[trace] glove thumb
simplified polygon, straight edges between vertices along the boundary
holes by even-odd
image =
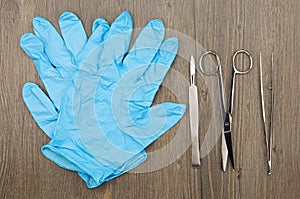
[[[142,138],[138,138],[140,142],[145,148],[162,135],[172,127],[181,119],[184,114],[186,109],[186,105],[182,104],[178,104],[169,102],[165,102],[154,106],[149,109],[149,116],[151,121],[161,121],[160,124],[161,128],[150,136]]]
[[[58,113],[53,103],[52,102],[45,94],[36,84],[29,82],[27,82],[23,87],[22,93],[24,101],[31,114],[41,129],[46,133],[48,137],[52,138],[54,133],[55,127],[58,117]]]

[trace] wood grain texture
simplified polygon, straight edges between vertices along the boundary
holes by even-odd
[[[0,55],[0,198],[125,198],[173,198],[300,198],[300,138],[299,134],[300,110],[299,100],[300,96],[300,19],[300,4],[299,0],[282,1],[278,0],[250,1],[234,0],[230,1],[220,0],[152,1],[105,1],[29,0],[0,0],[0,38],[1,42]],[[224,83],[228,92],[230,81],[232,56],[235,50],[242,48],[249,50],[254,58],[253,70],[247,75],[237,77],[235,101],[233,116],[233,140],[236,171],[221,172],[220,140],[209,154],[201,160],[201,169],[192,169],[190,149],[174,162],[163,169],[151,172],[139,174],[129,173],[108,182],[95,189],[88,189],[75,173],[60,168],[45,158],[40,151],[41,146],[50,140],[38,127],[25,106],[21,97],[22,85],[29,80],[42,86],[33,63],[18,46],[21,35],[32,30],[31,22],[34,16],[40,15],[46,17],[57,27],[57,20],[63,11],[72,11],[80,17],[88,34],[90,34],[93,20],[101,16],[110,22],[124,10],[128,10],[132,15],[135,27],[142,28],[150,19],[161,18],[167,28],[180,32],[195,40],[206,49],[212,49],[220,54],[223,70]],[[258,60],[260,51],[263,56],[263,80],[266,86],[265,96],[267,107],[267,118],[269,118],[271,95],[267,90],[271,76],[271,53],[274,52],[274,80],[275,106],[274,119],[273,168],[271,176],[267,176],[266,151],[260,105]],[[212,105],[210,99],[210,95],[203,79],[199,74],[197,78],[200,113],[200,144],[204,138],[209,123]],[[148,151],[155,151],[171,142],[178,127],[178,124],[146,149]],[[172,67],[189,81],[188,57],[178,55]],[[177,101],[176,95],[166,88],[161,87],[155,99],[155,103],[166,101]],[[188,42],[179,40],[179,52],[193,52],[198,60],[201,52]],[[188,112],[183,121],[188,140],[189,132]],[[238,64],[246,64],[246,59],[240,57]],[[166,81],[178,81],[167,74]],[[188,87],[180,93],[187,96]]]

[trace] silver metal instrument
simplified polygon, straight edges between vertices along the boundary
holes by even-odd
[[[192,167],[200,167],[200,154],[199,147],[198,130],[199,126],[198,109],[198,96],[197,87],[195,84],[195,77],[196,73],[195,66],[195,61],[193,56],[191,56],[190,61],[190,78],[191,84],[189,88],[189,102],[190,122],[191,135],[192,143]]]
[[[217,53],[213,51],[208,51],[203,54],[202,55],[199,62],[200,69],[204,75],[214,76],[214,75],[218,77],[219,88],[221,100],[221,112],[223,119],[224,125],[222,131],[221,143],[222,157],[222,165],[223,171],[226,171],[226,167],[229,155],[233,169],[234,169],[234,161],[232,141],[231,135],[232,129],[232,115],[233,111],[235,82],[236,75],[243,75],[249,73],[252,68],[252,57],[248,51],[242,49],[235,52],[233,56],[232,65],[232,74],[230,92],[228,108],[226,112],[225,105],[224,88],[223,84],[221,64],[220,59]],[[235,61],[238,54],[243,53],[248,56],[250,64],[248,70],[244,71],[241,71],[236,68]],[[205,56],[210,54],[214,56],[217,61],[217,67],[214,71],[210,72],[205,71],[202,63]]]
[[[270,176],[271,172],[271,157],[272,147],[273,125],[273,119],[274,101],[274,97],[273,80],[274,72],[273,67],[274,63],[273,54],[272,55],[271,68],[272,66],[271,79],[271,88],[270,86],[271,94],[271,111],[270,128],[268,132],[266,118],[265,114],[265,110],[264,91],[263,87],[262,70],[262,63],[261,52],[260,54],[260,59],[259,63],[260,73],[260,87],[262,112],[263,122],[264,127],[265,141],[267,149],[268,163],[268,173]]]

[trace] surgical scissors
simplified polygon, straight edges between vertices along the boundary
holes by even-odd
[[[222,75],[222,71],[221,64],[219,56],[216,52],[212,51],[207,51],[201,55],[199,63],[201,72],[205,75],[212,76],[217,76],[218,80],[220,96],[221,106],[222,121],[224,125],[223,125],[221,141],[222,142],[221,146],[222,154],[222,165],[223,171],[226,171],[226,168],[228,157],[230,158],[233,169],[234,169],[234,161],[232,141],[231,135],[232,129],[232,118],[234,99],[235,85],[235,81],[236,75],[243,75],[249,73],[252,68],[252,57],[248,51],[242,49],[235,52],[232,59],[232,72],[230,92],[229,99],[229,104],[226,112],[225,105],[224,88]],[[202,62],[203,64],[203,58],[207,55],[212,55],[216,58],[217,62],[217,66],[215,70],[211,72],[207,72],[204,68]],[[237,55],[243,53],[249,58],[249,67],[247,70],[243,71],[237,69],[235,62]]]

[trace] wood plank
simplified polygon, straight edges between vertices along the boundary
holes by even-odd
[[[234,151],[236,166],[236,171],[221,172],[218,166],[220,158],[219,149],[216,145],[217,154],[213,151],[207,158],[208,163],[202,166],[202,184],[203,196],[222,198],[294,198],[300,195],[295,190],[299,189],[298,168],[299,163],[296,153],[299,142],[299,136],[297,136],[299,119],[299,102],[294,100],[299,96],[299,76],[295,75],[299,69],[296,65],[299,59],[296,55],[298,53],[299,42],[295,42],[299,36],[299,13],[294,12],[299,8],[299,3],[295,1],[284,2],[274,1],[199,1],[195,3],[197,39],[206,49],[213,49],[219,53],[223,62],[223,78],[228,92],[230,82],[232,55],[235,50],[244,48],[250,51],[254,59],[254,66],[252,71],[247,75],[237,78],[237,88],[233,118],[233,131]],[[275,60],[274,75],[275,103],[273,157],[273,172],[271,176],[266,176],[266,152],[261,115],[259,88],[259,55],[262,51],[265,89],[267,108],[267,118],[270,117],[271,94],[267,91],[271,76],[271,54],[273,51]],[[207,101],[202,100],[202,106],[207,107]],[[238,62],[246,64],[244,59]]]
[[[296,0],[284,1],[274,0],[256,1],[231,1],[217,0],[181,1],[171,0],[163,2],[158,0],[148,1],[80,1],[52,0],[54,1],[20,0],[2,0],[0,8],[0,36],[1,40],[0,51],[0,111],[0,198],[151,198],[299,198],[300,181],[299,176],[300,166],[299,151],[300,138],[299,134],[300,108],[299,102],[300,92],[299,66],[300,60],[300,18],[299,14],[300,2]],[[233,116],[233,131],[234,153],[236,167],[235,171],[222,172],[221,165],[220,140],[209,154],[202,159],[200,169],[191,169],[191,153],[190,148],[173,163],[168,164],[167,160],[161,159],[167,165],[160,170],[144,173],[131,172],[108,182],[95,189],[88,189],[80,178],[75,173],[60,168],[45,158],[40,151],[41,146],[49,142],[49,138],[37,126],[24,104],[21,95],[22,85],[29,80],[42,86],[33,63],[19,47],[19,41],[22,34],[32,31],[32,18],[38,15],[46,17],[58,28],[57,20],[63,11],[71,11],[77,14],[82,20],[89,36],[93,20],[98,17],[103,17],[111,23],[123,10],[128,10],[132,15],[135,28],[142,28],[149,20],[157,18],[164,22],[165,27],[183,34],[179,38],[179,55],[172,66],[186,81],[182,83],[172,72],[166,76],[165,85],[173,84],[173,88],[182,90],[176,94],[166,87],[161,87],[155,99],[154,104],[166,101],[180,102],[178,95],[187,103],[189,76],[189,54],[195,54],[197,62],[203,50],[193,43],[194,39],[206,49],[211,49],[218,52],[222,62],[224,82],[226,86],[227,96],[230,82],[232,56],[235,50],[242,48],[248,49],[254,58],[253,69],[248,75],[237,77],[235,105]],[[269,121],[271,96],[267,89],[271,79],[271,53],[274,52],[274,89],[275,97],[273,159],[272,176],[267,176],[266,153],[260,104],[258,60],[260,51],[263,56],[263,69],[267,117]],[[216,96],[208,90],[213,79],[207,80],[210,85],[205,85],[205,79],[197,73],[200,114],[200,143],[203,144],[203,140],[209,127],[213,107],[212,100]],[[150,154],[169,145],[176,137],[178,133],[183,133],[187,137],[176,147],[185,149],[189,138],[188,111],[182,121],[146,149]],[[246,65],[247,61],[244,57],[239,57],[237,64]],[[156,168],[155,161],[150,156],[150,168]],[[169,156],[174,155],[174,150],[168,149]],[[167,37],[173,36],[174,32],[168,32]],[[178,132],[181,126],[185,130]]]
[[[6,163],[1,166],[1,198],[20,198],[24,196],[38,198],[48,196],[59,198],[77,198],[81,197],[112,198],[139,198],[148,193],[148,197],[154,197],[165,198],[169,196],[184,196],[188,194],[190,184],[181,180],[183,175],[187,179],[189,175],[185,172],[186,155],[168,168],[155,172],[143,174],[128,174],[104,184],[98,189],[88,190],[82,181],[73,173],[60,168],[46,159],[40,152],[40,147],[50,141],[37,126],[25,107],[21,97],[21,88],[25,81],[32,81],[42,85],[32,62],[19,47],[19,39],[23,33],[32,31],[31,22],[33,17],[37,15],[44,16],[58,28],[57,20],[63,11],[71,11],[77,14],[82,20],[89,35],[92,22],[96,17],[104,17],[110,22],[124,10],[129,10],[132,14],[135,26],[141,28],[151,19],[160,18],[164,21],[166,27],[179,30],[183,27],[188,34],[191,26],[180,20],[180,16],[172,17],[179,8],[187,19],[193,20],[193,13],[189,12],[193,4],[182,5],[174,1],[162,4],[158,1],[140,5],[122,1],[117,2],[103,1],[76,2],[60,1],[15,1],[13,5],[8,2],[3,2],[4,6],[1,10],[1,36],[6,44],[1,47],[1,51],[7,59],[1,59],[1,67],[4,71],[1,75],[1,110],[4,110],[1,119],[1,145],[4,152],[1,160]],[[170,91],[166,89],[157,97],[157,101],[176,100]],[[149,149],[154,150],[161,147],[172,138],[172,131]],[[178,59],[176,66],[180,68],[182,64],[189,65],[182,59]],[[184,67],[179,71],[188,74]],[[13,89],[19,92],[8,92]],[[173,188],[167,188],[170,186],[169,180]]]

